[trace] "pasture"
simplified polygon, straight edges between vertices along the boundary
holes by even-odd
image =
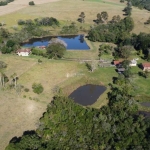
[[[0,149],[3,150],[8,143],[12,137],[21,135],[25,130],[31,130],[35,129],[38,125],[38,121],[41,116],[46,109],[47,104],[51,102],[53,95],[53,90],[56,86],[60,86],[65,81],[69,79],[66,75],[68,73],[72,74],[77,73],[84,69],[83,65],[76,62],[58,61],[53,60],[49,60],[42,58],[40,59],[43,61],[42,64],[38,64],[38,58],[34,57],[29,58],[25,57],[21,57],[9,55],[1,55],[0,60],[5,62],[9,65],[4,72],[10,79],[6,86],[5,90],[0,90],[0,111],[1,115],[0,120]],[[19,86],[19,84],[24,86],[24,88],[28,88],[30,92],[26,92],[22,89],[21,93],[17,94],[15,89],[9,89],[8,87],[11,82],[10,76],[15,72],[19,78],[17,82]],[[44,88],[44,92],[40,95],[33,93],[32,89],[32,85],[34,82],[42,84]]]
[[[11,3],[7,6],[3,7],[1,7],[0,18],[0,22],[4,22],[6,25],[6,27],[10,29],[14,27],[18,27],[17,22],[20,19],[34,19],[40,17],[54,17],[61,21],[61,26],[65,25],[69,25],[71,22],[75,22],[78,27],[82,27],[86,29],[89,29],[91,25],[95,25],[94,24],[93,20],[96,19],[97,14],[102,12],[103,11],[107,11],[109,16],[107,20],[111,20],[114,15],[120,15],[122,19],[126,16],[122,15],[125,13],[122,10],[126,7],[126,3],[121,3],[117,0],[86,0],[77,0],[73,1],[67,0],[45,0],[41,2],[40,0],[36,0],[34,1],[36,5],[34,6],[29,6],[28,4],[29,0],[25,1],[17,0],[15,2]],[[144,23],[149,17],[149,12],[146,10],[141,10],[137,8],[133,7],[132,10],[132,16],[134,20],[135,24],[135,27],[133,31],[134,33],[145,32],[149,32],[150,30],[150,26],[148,25],[144,25]],[[83,24],[79,23],[77,20],[81,12],[85,12],[85,23]],[[55,31],[56,34],[58,29],[54,28],[50,28],[50,29]]]

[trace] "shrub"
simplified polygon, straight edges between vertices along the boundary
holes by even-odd
[[[24,25],[25,23],[25,21],[20,19],[19,21],[18,19],[18,25]]]
[[[31,1],[30,0],[29,5],[35,5],[34,1]]]
[[[23,95],[23,98],[26,98],[26,95]]]
[[[32,100],[32,97],[29,97],[30,100]]]
[[[44,89],[43,86],[39,83],[33,83],[32,87],[33,91],[33,92],[38,94],[42,93]]]
[[[29,89],[27,88],[24,89],[25,92],[29,92]]]

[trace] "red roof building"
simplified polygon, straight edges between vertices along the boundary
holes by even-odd
[[[148,63],[142,63],[142,67],[143,71],[147,70],[150,71],[150,63],[146,62]]]
[[[112,62],[115,64],[113,65],[119,65],[122,61],[119,60],[117,61]]]

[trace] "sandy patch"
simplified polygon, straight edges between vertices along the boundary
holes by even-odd
[[[29,4],[28,3],[32,0],[23,0],[25,1],[21,0],[14,0],[16,1],[12,2],[5,6],[0,6],[0,16],[14,12],[26,7],[36,7],[34,6],[29,6]],[[58,0],[34,0],[35,5],[47,3],[60,1]]]

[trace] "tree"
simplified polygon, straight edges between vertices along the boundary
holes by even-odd
[[[84,11],[83,13],[82,11],[81,14],[79,16],[78,21],[82,23],[84,23],[85,19],[84,21],[85,15]]]
[[[132,19],[129,15],[128,17],[125,17],[124,20],[125,25],[126,29],[128,32],[132,31],[134,27],[134,23],[133,18]]]
[[[103,23],[102,18],[100,12],[99,14],[98,12],[97,17],[96,23],[99,24],[99,23]]]
[[[150,74],[148,70],[145,70],[145,78],[148,78],[150,75]]]
[[[11,86],[12,85],[14,85],[12,83],[14,83],[15,90],[17,86],[17,80],[19,79],[16,73],[15,73],[10,76],[12,79]]]
[[[63,44],[59,43],[54,43],[56,42],[52,43],[54,42],[50,43],[46,49],[48,57],[48,58],[52,58],[57,59],[62,58],[66,50],[66,48]]]
[[[1,84],[0,82],[1,86],[1,87],[5,87],[5,83],[9,81],[8,77],[6,75],[3,71],[0,71],[0,80]]]
[[[131,46],[122,46],[120,47],[119,48],[119,56],[126,59],[130,56],[132,48]]]
[[[132,8],[132,2],[129,0],[127,3],[127,7]]]
[[[98,62],[95,60],[91,60],[91,62],[89,63],[86,62],[86,67],[87,67],[89,71],[94,72],[94,70],[96,70]]]
[[[121,3],[124,3],[125,0],[120,0]]]
[[[105,22],[108,20],[108,13],[106,11],[102,11],[104,12],[101,12],[101,17],[104,23]]]
[[[39,94],[41,94],[42,93],[44,89],[42,85],[40,84],[42,83],[33,83],[32,86],[33,92]]]
[[[121,64],[123,68],[128,69],[129,67],[130,61],[128,60],[124,60]]]
[[[111,21],[109,22],[111,23],[115,23],[120,22],[121,18],[119,15],[115,16],[117,15],[113,16]]]

